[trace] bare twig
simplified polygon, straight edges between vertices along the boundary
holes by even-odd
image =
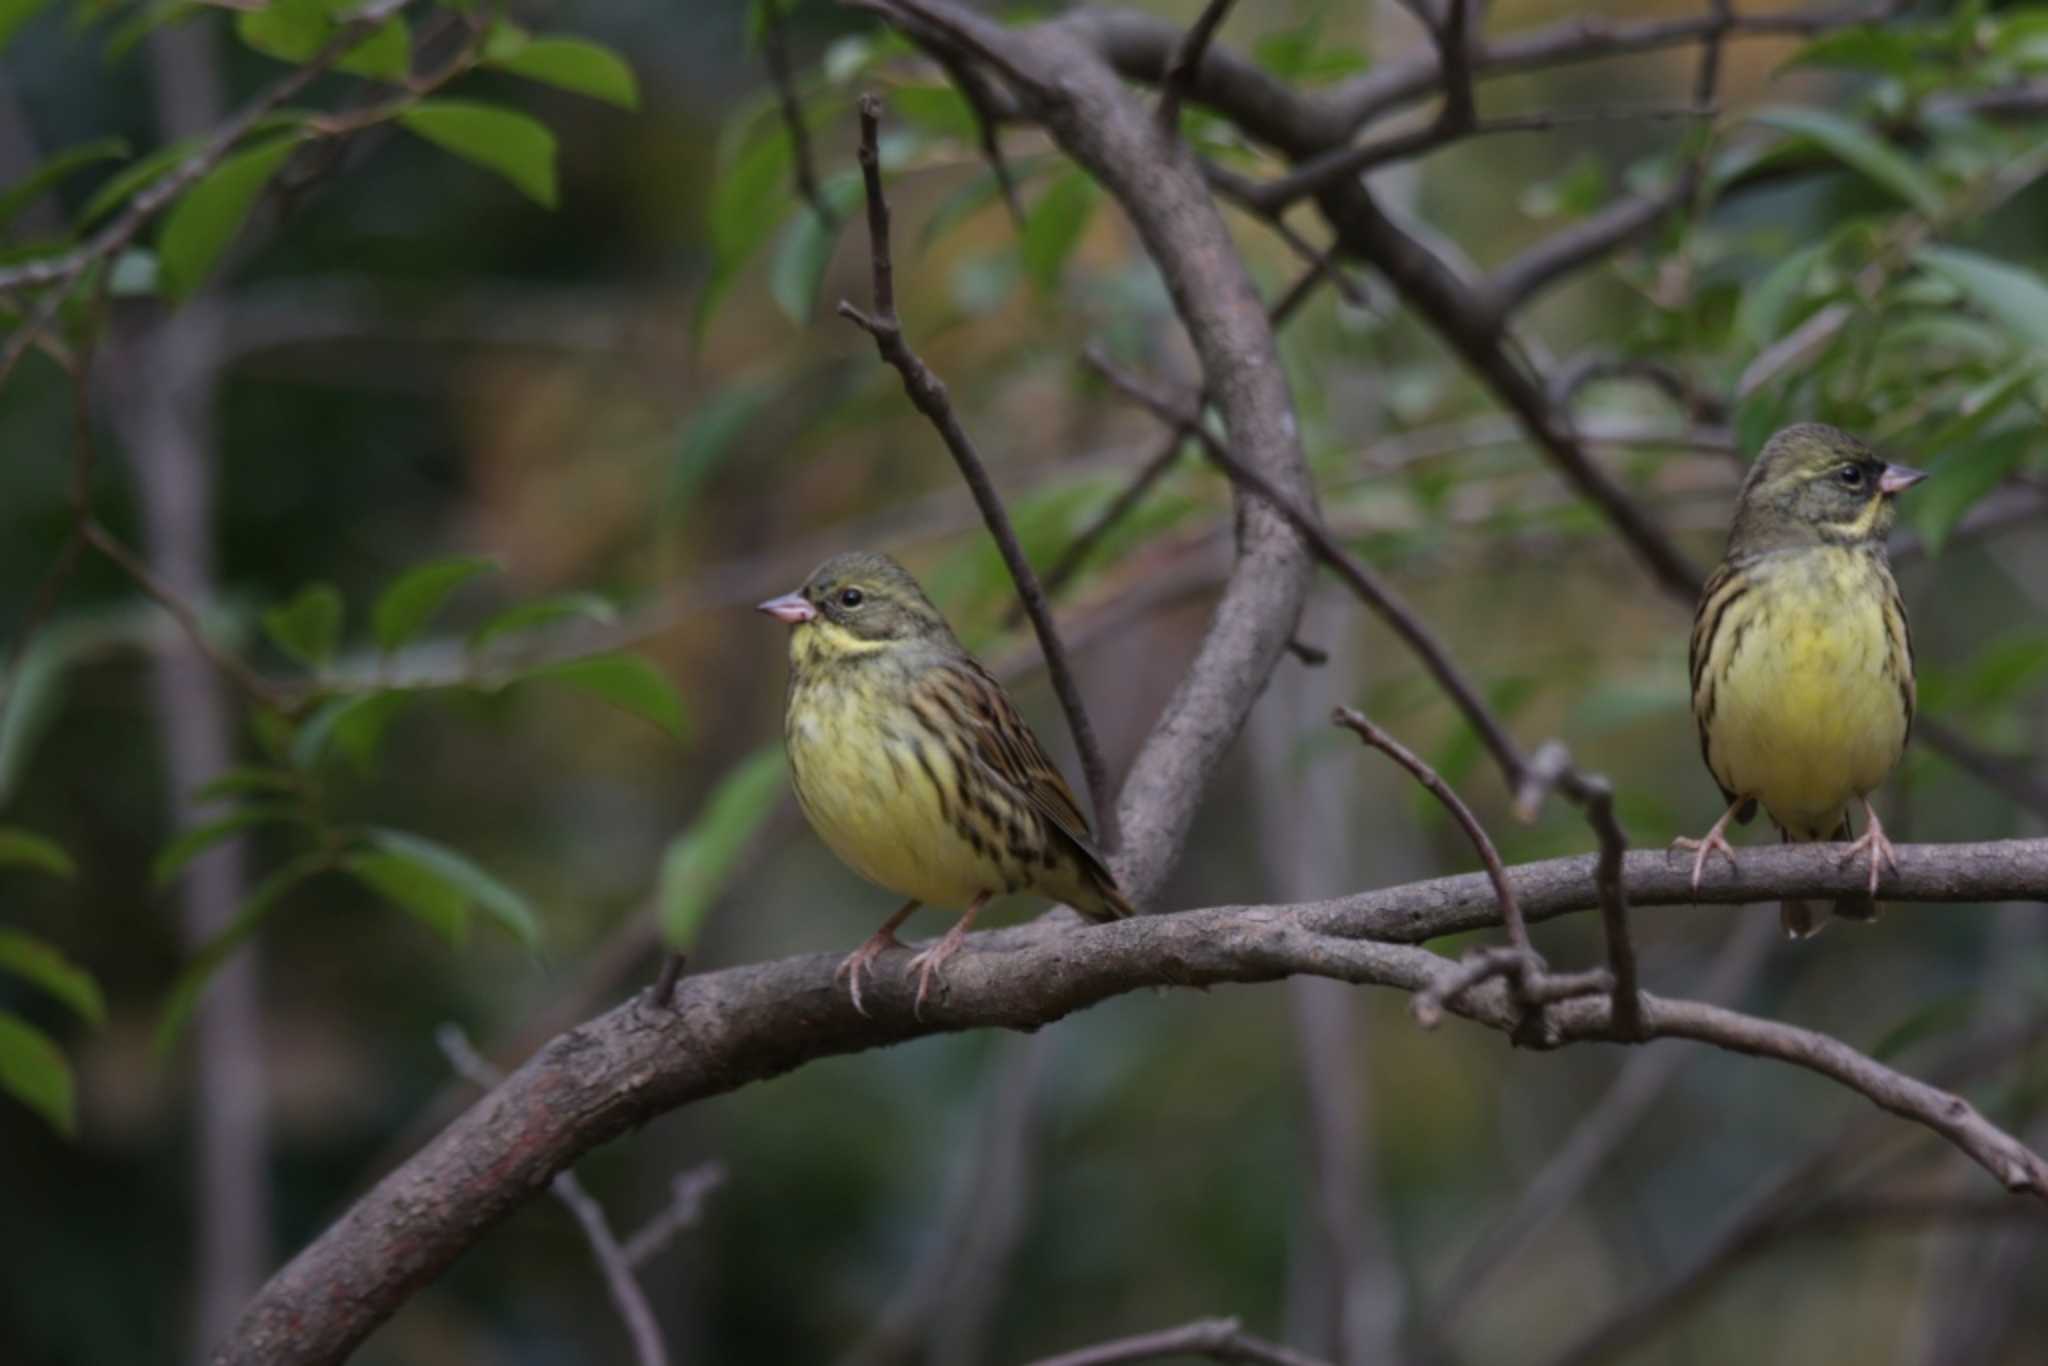
[[[1095,736],[1043,590],[1021,546],[987,471],[952,407],[944,385],[905,341],[895,306],[889,210],[881,178],[878,149],[881,100],[865,93],[859,103],[861,135],[859,159],[864,179],[872,260],[873,312],[869,313],[842,299],[837,311],[871,335],[883,360],[899,371],[908,398],[935,426],[972,492],[1015,584],[1047,660],[1048,671],[1073,734],[1104,849],[1114,851],[1118,842],[1114,796]]]
[[[1497,328],[1544,289],[1651,231],[1668,215],[1688,204],[1698,183],[1698,168],[1688,163],[1665,188],[1654,194],[1625,196],[1582,221],[1555,233],[1497,268],[1484,291],[1485,307],[1491,323]]]
[[[816,175],[808,131],[791,64],[784,16],[779,0],[763,0],[762,50],[790,140],[792,177],[796,191],[827,228],[837,227],[837,216],[823,196]]]
[[[1108,1366],[1180,1356],[1197,1356],[1220,1362],[1248,1363],[1252,1366],[1329,1366],[1324,1361],[1245,1333],[1235,1317],[1195,1321],[1178,1327],[1123,1338],[1040,1359],[1029,1366]]]
[[[638,1366],[665,1366],[669,1358],[654,1313],[634,1273],[635,1261],[614,1236],[602,1205],[585,1189],[572,1171],[564,1168],[548,1184],[557,1199],[569,1209],[581,1227],[630,1337]],[[488,1094],[504,1081],[503,1075],[475,1050],[460,1027],[450,1023],[436,1031],[436,1040],[453,1069]]]
[[[1176,135],[1179,127],[1180,106],[1187,87],[1209,44],[1233,5],[1234,0],[1207,0],[1205,7],[1174,48],[1162,79],[1156,116],[1163,131]]]
[[[711,1159],[671,1177],[671,1201],[624,1241],[621,1250],[626,1264],[636,1270],[666,1249],[679,1233],[692,1227],[701,1219],[706,1201],[727,1179],[727,1169],[721,1161]]]

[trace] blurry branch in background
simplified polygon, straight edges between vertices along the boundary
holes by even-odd
[[[1208,46],[1233,5],[1235,0],[1207,0],[1204,8],[1176,45],[1167,64],[1161,83],[1156,115],[1163,132],[1178,137],[1180,121],[1180,106],[1191,72],[1200,65]]]
[[[0,268],[0,293],[54,285],[15,331],[0,354],[0,384],[4,384],[22,355],[52,321],[75,284],[94,266],[108,261],[129,245],[149,222],[222,161],[267,116],[304,90],[373,32],[409,5],[412,0],[374,0],[350,17],[318,51],[268,87],[212,133],[194,153],[140,193],[108,225],[74,251]]]
[[[785,17],[779,0],[761,0],[763,55],[790,140],[793,183],[798,195],[826,227],[835,227],[839,219],[821,193],[814,165],[809,134],[790,61]]]
[[[862,1016],[834,983],[835,954],[813,954],[685,977],[669,1012],[629,1003],[558,1037],[331,1225],[261,1291],[216,1359],[225,1362],[336,1362],[495,1223],[584,1153],[657,1115],[815,1060],[969,1028],[1033,1029],[1111,997],[1159,985],[1191,988],[1309,974],[1414,993],[1443,989],[1461,969],[1419,945],[1443,934],[1498,923],[1498,898],[1485,875],[1465,875],[1295,906],[1213,907],[1077,929],[1066,916],[973,936],[949,973],[946,996],[913,1013],[914,984],[898,971],[878,971]],[[1644,993],[1643,1029],[1650,1038],[1683,1038],[1809,1070],[1946,1139],[2011,1189],[2048,1200],[2048,1165],[1958,1096],[1915,1080],[1819,1032]],[[1825,845],[1785,845],[1747,849],[1739,874],[1715,867],[1694,893],[1689,868],[1655,853],[1626,857],[1622,877],[1634,906],[1720,904],[1838,895],[1861,885]],[[2048,839],[1902,847],[1888,902],[2048,900]],[[1507,869],[1518,904],[1531,921],[1600,906],[1595,858],[1581,856]],[[1546,1012],[1540,1045],[1621,1038],[1604,993],[1561,1001]],[[1502,982],[1486,982],[1446,1001],[1455,1014],[1508,1034],[1520,1029],[1527,1014]]]
[[[1235,1317],[1195,1321],[1178,1327],[1122,1338],[1036,1360],[1028,1366],[1106,1366],[1193,1356],[1226,1363],[1241,1363],[1250,1366],[1330,1366],[1322,1360],[1246,1333]]]
[[[564,1169],[554,1175],[548,1187],[578,1220],[626,1329],[638,1366],[665,1366],[669,1359],[656,1317],[637,1278],[636,1268],[668,1245],[675,1235],[700,1218],[703,1201],[724,1179],[723,1166],[713,1162],[674,1177],[672,1201],[638,1233],[623,1241],[615,1236],[602,1205],[584,1188],[572,1170]],[[459,1026],[449,1023],[436,1030],[436,1041],[455,1072],[488,1094],[503,1082],[503,1075],[475,1050]]]
[[[1465,1255],[1445,1279],[1445,1290],[1413,1320],[1419,1326],[1455,1323],[1495,1273],[1525,1247],[1543,1226],[1573,1203],[1694,1055],[1690,1050],[1644,1049],[1632,1052],[1607,1091],[1522,1188],[1513,1205],[1473,1238]],[[1735,1004],[1781,935],[1766,917],[1750,916],[1735,924],[1702,980],[1698,994],[1704,1000]]]
[[[881,100],[865,93],[859,102],[860,132],[859,163],[863,174],[871,252],[873,302],[871,314],[842,299],[837,311],[872,336],[882,360],[899,371],[907,397],[935,426],[971,491],[1028,613],[1076,745],[1103,850],[1114,853],[1119,844],[1114,790],[1044,593],[984,465],[954,411],[943,383],[906,343],[896,310],[889,229],[890,213],[881,179],[878,145]]]
[[[837,1366],[883,1366],[922,1357],[933,1366],[986,1360],[986,1329],[1017,1249],[1030,1225],[1044,1126],[1039,1111],[1044,1100],[1047,1063],[1060,1038],[1041,1032],[1005,1041],[986,1078],[972,1134],[952,1175],[944,1207],[926,1244],[865,1335],[837,1358]]]

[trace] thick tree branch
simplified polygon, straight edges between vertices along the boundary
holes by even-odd
[[[216,1360],[231,1363],[335,1362],[492,1226],[584,1153],[661,1113],[829,1057],[968,1027],[1037,1028],[1109,997],[1153,986],[1201,987],[1307,973],[1412,992],[1427,989],[1457,968],[1415,943],[1499,922],[1496,896],[1484,875],[1471,874],[1290,907],[1218,907],[1079,929],[1066,916],[973,936],[949,970],[947,993],[913,1016],[914,983],[889,962],[868,992],[869,1016],[855,1012],[832,978],[839,954],[817,954],[685,977],[670,1011],[627,1004],[560,1036],[347,1212],[266,1286]],[[2040,1164],[1961,1101],[1896,1073],[1822,1035],[1700,1004],[1644,998],[1648,1034],[1692,1038],[1794,1064],[1843,1082],[1881,1106],[1941,1132],[2008,1183],[2048,1182]],[[1623,860],[1623,879],[1635,907],[1836,896],[1857,889],[1862,870],[1842,867],[1827,845],[1749,848],[1738,872],[1713,867],[1695,899],[1686,862],[1640,852]],[[1903,846],[1890,902],[2048,899],[2048,838],[1976,844]],[[1510,868],[1516,898],[1531,922],[1598,906],[1593,855]],[[1559,1041],[1614,1037],[1608,998],[1564,1001],[1549,1012]],[[1487,984],[1455,1002],[1456,1012],[1499,1030],[1513,1029],[1520,1013],[1499,984]]]

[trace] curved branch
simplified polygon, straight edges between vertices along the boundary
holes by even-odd
[[[838,954],[809,955],[689,977],[680,982],[672,1011],[627,1004],[561,1035],[356,1204],[266,1285],[216,1359],[220,1363],[334,1363],[480,1237],[587,1151],[666,1111],[829,1057],[969,1028],[1034,1029],[1113,996],[1155,986],[1199,987],[1307,974],[1415,992],[1434,986],[1457,965],[1415,944],[1440,935],[1498,923],[1496,896],[1485,875],[1471,874],[1296,906],[1227,906],[1079,928],[1064,914],[1015,929],[975,934],[949,970],[946,995],[913,1016],[914,984],[896,953],[882,959],[862,1016],[833,981]],[[2007,1181],[2048,1193],[2048,1170],[1958,1099],[1900,1075],[1825,1036],[1705,1005],[1643,997],[1648,1034],[1691,1038],[1792,1063],[1837,1079],[1884,1107],[1940,1131]],[[1970,901],[2048,898],[2048,838],[1975,844],[1902,846],[1889,900]],[[1861,870],[1841,866],[1831,846],[1793,845],[1746,849],[1739,871],[1712,869],[1696,899],[1717,904],[1834,895],[1858,889]],[[1511,868],[1517,898],[1531,922],[1598,906],[1594,855]],[[1623,861],[1629,900],[1638,907],[1692,903],[1686,862],[1640,852]],[[1611,1038],[1610,1002],[1602,995],[1554,1006],[1558,1040]],[[1458,998],[1456,1012],[1507,1032],[1521,1013],[1496,981]]]

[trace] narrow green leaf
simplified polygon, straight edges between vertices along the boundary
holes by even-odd
[[[1922,247],[1916,254],[1917,261],[1951,281],[1981,310],[2033,348],[2048,348],[2048,286],[2036,272],[1979,253],[1952,247]]]
[[[47,838],[16,827],[0,827],[0,867],[26,867],[38,869],[62,877],[72,877],[76,871],[75,863],[59,845]]]
[[[1091,179],[1077,169],[1058,177],[1030,209],[1020,243],[1020,254],[1027,274],[1041,294],[1056,291],[1067,260],[1079,243],[1100,194]]]
[[[338,70],[391,84],[404,84],[411,75],[412,42],[409,27],[403,18],[394,16],[378,27],[336,65]]]
[[[1799,249],[1783,257],[1743,294],[1736,313],[1736,330],[1759,351],[1780,339],[1789,329],[1788,323],[1819,263],[1824,259],[1830,244],[1823,240]]]
[[[126,140],[116,137],[105,137],[72,147],[47,160],[0,194],[0,228],[4,226],[72,173],[84,167],[107,161],[124,159],[131,154]]]
[[[0,928],[0,968],[34,984],[70,1007],[84,1019],[96,1025],[104,1023],[105,1009],[103,996],[91,974],[71,962],[54,946],[35,936],[23,932]]]
[[[189,137],[168,144],[109,176],[94,192],[80,211],[74,225],[74,231],[81,232],[118,207],[132,195],[164,174],[198,149],[201,138]]]
[[[1871,1049],[1871,1056],[1882,1063],[1892,1060],[1916,1044],[1966,1028],[1977,1013],[1981,1002],[1981,994],[1976,988],[1945,993],[1916,1008],[1885,1033]]]
[[[785,793],[783,747],[773,744],[761,746],[727,773],[709,795],[696,821],[669,844],[661,864],[657,893],[659,920],[666,943],[677,952],[686,952],[693,945],[706,913],[729,881],[748,842]]]
[[[24,24],[28,22],[49,5],[50,0],[0,0],[0,46],[4,46]]]
[[[1929,217],[1941,214],[1946,198],[1939,184],[1915,162],[1865,126],[1831,112],[1811,108],[1775,107],[1754,112],[1750,117],[1754,121],[1807,140]]]
[[[845,171],[829,176],[820,187],[820,195],[834,216],[828,224],[806,203],[802,203],[782,234],[771,265],[769,287],[772,296],[788,317],[802,327],[813,320],[820,283],[833,255],[842,230],[862,203],[863,187],[858,171]]]
[[[1907,502],[1915,529],[1920,533],[1930,554],[1938,552],[1954,528],[1971,506],[1993,489],[2028,452],[2036,435],[2028,429],[2008,429],[1938,455],[1930,465],[1928,481],[1914,490]]]
[[[680,433],[663,501],[663,517],[672,521],[693,502],[695,495],[741,437],[785,391],[779,383],[742,377],[717,387],[689,416]]]
[[[1788,68],[1814,66],[1881,73],[1901,78],[1909,78],[1924,70],[1920,55],[1924,43],[1913,35],[1876,26],[1859,26],[1827,34],[1808,44],[1784,65]]]
[[[484,64],[533,80],[601,100],[626,109],[639,108],[638,85],[630,65],[611,48],[577,37],[535,37],[512,51],[486,57]]]
[[[246,899],[229,925],[203,946],[174,982],[153,1040],[154,1052],[161,1058],[174,1045],[206,987],[221,965],[247,940],[290,891],[331,866],[325,851],[298,856],[275,871]]]
[[[298,134],[287,134],[226,158],[180,198],[167,217],[157,245],[159,265],[166,294],[177,299],[187,298],[202,284],[245,220],[263,189],[300,142]]]
[[[408,855],[378,850],[352,854],[341,865],[370,889],[428,925],[456,948],[462,947],[467,940],[470,899],[467,893],[432,867]]]
[[[288,602],[265,612],[262,617],[263,628],[280,650],[299,663],[315,670],[323,668],[330,662],[340,638],[344,614],[344,603],[339,590],[327,582],[305,586]]]
[[[448,847],[415,834],[387,829],[374,829],[368,832],[368,840],[377,850],[408,861],[441,878],[500,923],[529,948],[539,944],[541,927],[529,902],[465,856]]]
[[[487,557],[461,556],[430,562],[402,574],[378,599],[372,610],[373,633],[381,650],[391,653],[414,640],[455,590],[470,579],[499,567],[496,561]]]
[[[763,123],[758,135],[744,143],[729,163],[722,165],[712,185],[707,224],[713,252],[713,271],[699,297],[694,324],[699,335],[749,259],[766,242],[790,195],[788,181],[792,155],[788,130],[778,121]]]
[[[618,619],[618,611],[609,600],[597,594],[572,592],[553,595],[514,605],[491,617],[470,636],[469,647],[473,650],[480,650],[499,638],[552,625],[568,619],[580,618],[601,623],[612,623]]]
[[[950,84],[935,86],[899,86],[889,93],[889,107],[892,114],[927,133],[972,144],[979,139],[979,123],[973,107],[959,90]]]
[[[547,665],[524,673],[520,680],[558,683],[587,691],[620,708],[651,721],[680,741],[686,736],[682,701],[667,677],[647,659],[631,653],[609,653]]]
[[[421,689],[396,688],[334,699],[322,705],[301,725],[291,742],[290,761],[302,770],[315,767],[332,748],[351,761],[359,772],[366,775],[371,771],[378,746],[389,723],[427,694]]]
[[[194,826],[182,832],[158,852],[151,865],[151,882],[156,888],[163,889],[172,883],[192,861],[218,844],[239,833],[258,826],[299,819],[299,813],[294,808],[283,806],[261,806],[238,809],[226,816]]]
[[[0,1087],[43,1118],[66,1137],[75,1133],[75,1085],[71,1068],[56,1043],[39,1030],[13,1014],[0,1012]]]
[[[495,172],[543,207],[554,208],[556,201],[556,141],[550,129],[528,115],[495,106],[456,100],[423,100],[399,115],[399,122],[418,135],[457,156]]]
[[[236,17],[236,34],[252,50],[285,62],[302,63],[322,50],[346,19],[346,5],[338,5],[329,0],[271,0],[262,9],[241,11]],[[394,18],[375,29],[335,65],[341,71],[391,83],[402,83],[410,74],[411,44],[409,29],[402,18]]]
[[[303,781],[299,775],[285,769],[248,766],[238,766],[227,769],[195,790],[193,796],[196,802],[216,801],[247,795],[268,795],[297,796],[303,789]]]

